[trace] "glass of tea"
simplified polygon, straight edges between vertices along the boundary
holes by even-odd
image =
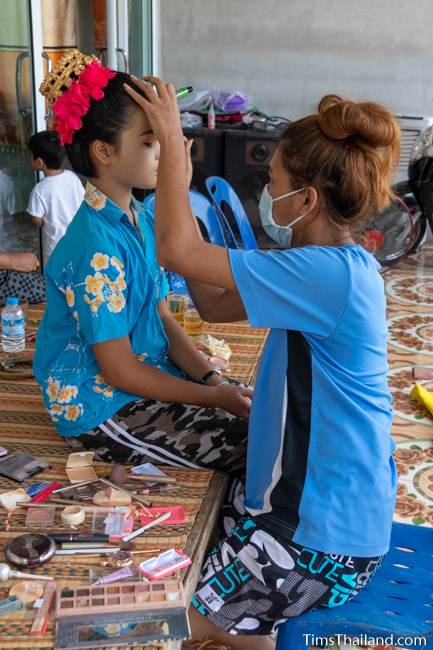
[[[168,306],[170,311],[173,316],[181,326],[184,326],[184,314],[187,304],[187,299],[183,294],[179,294],[174,292],[169,292],[167,296]]]
[[[190,336],[195,339],[199,339],[202,337],[204,330],[204,324],[197,310],[191,301],[187,301],[186,307],[183,316],[183,320],[185,332]]]

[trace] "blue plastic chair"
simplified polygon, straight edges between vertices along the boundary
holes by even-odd
[[[190,189],[189,198],[192,210],[196,217],[203,225],[207,233],[209,241],[214,244],[219,246],[226,247],[226,242],[223,230],[214,208],[207,197],[196,191]],[[178,274],[172,272],[168,272],[171,289],[177,293],[182,293],[188,295],[188,289],[184,278]],[[143,206],[154,213],[155,194],[153,193],[144,199]]]
[[[355,637],[363,635],[386,638],[393,634],[395,642],[399,636],[408,639],[406,643],[394,643],[395,647],[408,648],[419,647],[433,649],[433,528],[393,523],[390,549],[381,566],[371,580],[354,599],[341,607],[332,608],[316,608],[300,616],[288,619],[279,629],[277,640],[277,650],[299,650],[307,647],[305,642],[306,634],[329,638],[338,634]],[[413,641],[413,637],[425,637],[425,646],[417,641],[417,646]]]
[[[191,206],[193,212],[197,218],[204,226],[207,232],[209,240],[213,244],[225,247],[228,245],[224,233],[223,228],[219,220],[215,210],[210,201],[202,194],[194,190],[190,190],[189,195],[189,199]]]
[[[206,188],[216,207],[218,215],[221,219],[221,214],[227,223],[227,216],[224,212],[224,203],[228,205],[233,215],[237,225],[244,249],[249,250],[258,249],[257,243],[248,218],[241,202],[238,196],[229,183],[223,178],[216,176],[211,176],[206,179]]]
[[[189,190],[189,199],[191,206],[193,212],[197,218],[203,225],[207,233],[210,242],[216,245],[225,247],[227,245],[222,227],[217,216],[214,208],[209,200],[202,194],[193,190]],[[153,193],[144,199],[143,206],[154,213],[155,194]]]

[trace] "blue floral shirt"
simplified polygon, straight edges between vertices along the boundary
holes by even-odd
[[[138,217],[139,230],[133,226],[125,213],[96,187],[88,182],[84,201],[52,254],[46,269],[47,307],[37,336],[34,372],[42,391],[46,407],[59,433],[64,436],[76,436],[98,425],[115,414],[123,405],[139,398],[107,384],[101,372],[92,349],[93,344],[128,336],[134,353],[139,360],[178,376],[181,372],[167,359],[168,341],[157,307],[169,290],[164,271],[158,264],[156,256],[153,216],[134,200],[132,206]]]

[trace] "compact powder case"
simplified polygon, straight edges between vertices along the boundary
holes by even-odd
[[[94,452],[74,452],[69,455],[66,464],[66,473],[71,483],[76,483],[93,480],[98,478],[92,464],[94,456]]]
[[[5,554],[7,561],[19,567],[35,567],[39,566],[52,558],[55,552],[56,548],[54,540],[47,535],[39,533],[29,533],[17,537],[10,542],[6,547]]]

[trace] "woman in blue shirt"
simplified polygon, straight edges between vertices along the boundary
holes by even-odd
[[[83,203],[51,256],[46,269],[47,305],[37,338],[34,372],[41,387],[47,409],[59,433],[76,450],[93,449],[102,460],[137,464],[147,460],[180,467],[208,467],[236,473],[244,472],[250,389],[223,382],[204,356],[199,353],[181,327],[169,313],[166,300],[168,285],[164,273],[156,259],[153,218],[132,196],[132,187],[151,188],[155,186],[159,155],[159,145],[144,114],[124,91],[123,85],[131,77],[103,68],[96,59],[73,50],[62,58],[41,86],[55,114],[56,125],[74,171],[89,178]]]
[[[172,86],[150,77],[158,92],[137,81],[147,100],[126,89],[144,110],[161,147],[155,206],[157,253],[161,264],[188,277],[194,299],[205,319],[237,320],[247,317],[254,327],[270,328],[256,383],[249,426],[246,486],[238,485],[224,519],[226,537],[209,553],[193,602],[191,617],[194,638],[206,633],[232,648],[264,649],[274,647],[269,634],[287,618],[317,606],[337,607],[356,595],[378,567],[388,549],[396,490],[396,472],[393,457],[391,397],[387,385],[387,336],[384,289],[375,258],[356,243],[356,233],[368,218],[386,207],[391,198],[390,178],[399,154],[400,134],[392,114],[385,107],[369,102],[351,102],[332,95],[322,98],[317,113],[292,123],[286,129],[270,164],[270,182],[259,201],[264,230],[286,249],[277,252],[226,250],[205,243],[198,237],[188,200],[179,114]]]

